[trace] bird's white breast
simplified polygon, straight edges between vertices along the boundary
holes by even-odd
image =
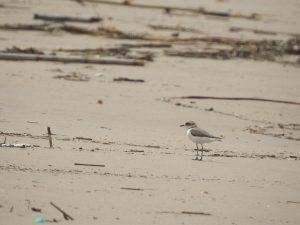
[[[214,140],[208,137],[198,137],[191,134],[191,129],[193,128],[187,130],[187,135],[190,140],[195,143],[199,143],[197,144],[201,143],[201,144],[205,143],[209,143],[213,141]]]

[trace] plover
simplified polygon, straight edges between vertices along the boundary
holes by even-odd
[[[212,143],[210,142],[221,140],[221,138],[219,137],[214,136],[208,133],[207,131],[203,130],[197,126],[195,122],[191,121],[189,121],[184,124],[179,126],[184,127],[186,127],[187,131],[187,135],[190,140],[196,144],[196,149],[195,149],[197,152],[196,159],[194,160],[198,160],[199,154],[198,144],[201,144],[201,156],[200,161],[202,160],[203,154],[203,144],[206,143]]]

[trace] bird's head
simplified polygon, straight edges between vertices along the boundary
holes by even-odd
[[[196,123],[192,121],[189,121],[184,124],[180,125],[180,127],[186,127],[188,129],[197,127]]]

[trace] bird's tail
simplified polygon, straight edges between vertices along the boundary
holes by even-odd
[[[224,136],[219,136],[221,137],[214,137],[216,141],[222,141],[223,138],[224,140]]]

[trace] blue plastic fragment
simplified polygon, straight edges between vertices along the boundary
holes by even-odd
[[[35,218],[34,222],[38,223],[42,223],[47,221],[45,219],[41,217],[36,217],[38,218]]]

